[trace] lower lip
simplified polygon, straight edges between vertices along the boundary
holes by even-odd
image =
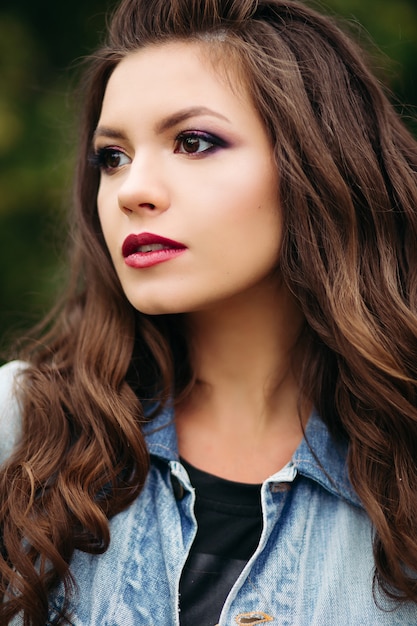
[[[187,248],[181,248],[177,249],[171,248],[145,253],[138,252],[125,257],[125,262],[127,266],[138,269],[151,267],[173,259],[179,256],[185,252]]]

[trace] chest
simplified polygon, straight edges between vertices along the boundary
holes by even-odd
[[[329,624],[410,626],[417,624],[417,609],[406,605],[390,613],[379,610],[372,599],[373,564],[370,523],[363,511],[345,503],[309,480],[295,477],[293,482],[284,479],[264,484],[262,488],[263,529],[258,546],[228,595],[219,621],[220,626],[264,622],[243,620],[271,617],[271,623],[283,626],[321,626]],[[164,468],[152,467],[142,495],[126,510],[111,520],[111,544],[105,555],[94,556],[76,552],[71,567],[78,589],[71,606],[73,626],[179,626],[179,589],[181,574],[195,536],[194,496],[184,469],[176,462]],[[62,594],[59,589],[51,600],[51,619],[62,603]]]

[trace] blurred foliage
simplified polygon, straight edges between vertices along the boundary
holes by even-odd
[[[94,49],[102,38],[107,10],[112,3],[101,0],[74,0],[70,3],[62,3],[50,0],[2,0],[0,7],[0,311],[0,349],[5,346],[10,335],[18,335],[38,321],[49,308],[65,274],[63,245],[66,227],[65,210],[70,200],[71,178],[76,141],[74,137],[75,115],[71,94],[77,69],[77,62]]]
[[[77,71],[77,60],[89,53],[102,39],[106,13],[115,0],[72,0],[71,4],[48,0],[1,0],[0,13],[0,267],[0,347],[12,331],[19,334],[41,317],[51,304],[65,273],[63,247],[65,228],[65,210],[70,200],[70,185],[74,156],[74,116],[70,96]],[[377,60],[376,64],[398,103],[417,106],[417,8],[414,0],[318,0],[325,11],[348,19],[348,27]],[[377,43],[379,54],[369,43],[370,37]],[[417,131],[417,125],[409,120],[411,130]]]

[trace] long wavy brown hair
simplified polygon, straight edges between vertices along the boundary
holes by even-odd
[[[192,384],[193,374],[187,354],[187,342],[178,316],[150,317],[136,312],[124,296],[105,245],[97,214],[98,171],[90,166],[89,155],[107,81],[120,60],[138,48],[175,39],[199,42],[224,69],[231,64],[243,78],[271,138],[279,171],[284,234],[280,259],[281,274],[301,305],[306,320],[300,386],[303,394],[313,401],[334,436],[348,436],[350,478],[374,525],[375,582],[390,596],[417,602],[417,315],[417,147],[365,63],[364,55],[333,21],[298,2],[279,0],[123,0],[111,21],[107,42],[91,59],[83,86],[84,102],[71,238],[71,279],[65,296],[22,355],[29,364],[22,377],[23,434],[18,446],[2,471],[0,486],[0,518],[2,542],[0,624],[6,624],[21,611],[25,625],[40,626],[47,622],[49,593],[59,581],[64,581],[68,600],[73,587],[69,566],[74,549],[100,554],[109,544],[108,520],[138,497],[148,470],[148,456],[141,429],[144,399],[157,398],[163,403],[172,388],[178,396]],[[65,623],[66,605],[58,623]]]

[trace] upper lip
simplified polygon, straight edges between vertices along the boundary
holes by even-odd
[[[154,244],[160,244],[167,248],[181,249],[186,247],[184,244],[155,234],[145,232],[138,234],[131,234],[125,238],[122,248],[122,253],[125,258],[133,254],[137,253],[140,246]]]

